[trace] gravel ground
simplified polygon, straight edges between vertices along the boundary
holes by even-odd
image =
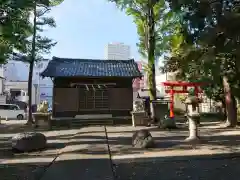
[[[154,180],[229,180],[227,179],[236,180],[240,179],[240,158],[230,158],[228,159],[208,159],[185,161],[176,161],[178,162],[157,160],[151,159],[153,160],[146,159],[138,161],[139,160],[121,160],[115,162],[116,166],[116,170],[117,180],[147,180],[145,179]]]

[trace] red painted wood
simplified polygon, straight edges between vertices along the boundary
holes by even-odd
[[[174,116],[174,91],[172,88],[170,91],[170,117],[173,118]]]
[[[168,82],[163,82],[162,85],[165,86],[170,87],[170,90],[165,90],[166,93],[170,94],[170,117],[174,117],[174,94],[177,93],[188,93],[187,87],[194,87],[194,91],[197,98],[198,96],[198,94],[203,92],[200,88],[199,90],[199,86],[204,85],[204,83],[185,82],[181,81],[175,81],[177,82],[170,81],[166,81]],[[182,90],[176,90],[172,89],[175,87],[182,87]]]
[[[162,82],[162,85],[167,86],[182,86],[183,87],[184,86],[191,87],[204,85],[204,83],[189,82],[179,81],[174,82],[172,81],[165,81],[167,82]]]
[[[186,90],[173,90],[173,93],[188,93],[188,91]],[[166,93],[170,93],[171,90],[165,90]],[[203,91],[202,90],[198,90],[198,93],[202,93]]]

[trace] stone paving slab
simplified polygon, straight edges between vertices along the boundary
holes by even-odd
[[[240,164],[240,140],[239,142],[240,131],[232,129],[217,129],[213,124],[210,128],[204,127],[200,127],[200,134],[203,139],[202,144],[198,145],[193,150],[193,146],[183,143],[183,141],[188,135],[187,131],[178,130],[170,131],[154,131],[153,128],[151,132],[158,145],[155,149],[142,150],[136,149],[131,147],[131,138],[134,130],[145,129],[145,127],[120,127],[116,128],[108,127],[108,134],[113,161],[115,165],[116,179],[123,180],[144,180],[148,179],[155,180],[210,180],[214,179],[225,180],[231,179],[232,180],[240,180],[240,174],[239,168]]]
[[[70,141],[75,143],[71,144],[62,149],[61,154],[47,170],[41,180],[50,180],[54,179],[65,180],[89,180],[112,179],[112,175],[111,164],[109,159],[109,155],[107,149],[106,139],[104,129],[104,127],[98,127],[90,128],[90,126],[85,134],[80,132],[74,135]]]
[[[192,145],[184,142],[184,140],[188,135],[188,131],[177,130],[171,131],[165,131],[157,130],[153,128],[139,127],[119,127],[115,128],[111,127],[107,127],[110,146],[113,158],[114,159],[134,158],[137,157],[141,158],[146,157],[179,157],[186,158],[183,156],[191,156],[214,155],[214,154],[218,156],[222,154],[227,156],[232,153],[236,154],[240,154],[240,139],[239,141],[240,132],[239,130],[229,129],[216,129],[200,128],[200,135],[202,139],[201,143],[193,147]],[[152,149],[145,150],[133,148],[131,144],[133,132],[140,129],[149,129],[156,143],[156,147]]]
[[[185,130],[164,131],[152,129],[152,135],[160,145],[157,148],[149,150],[140,150],[131,148],[131,137],[134,131],[145,127],[119,126],[121,127],[107,127],[110,146],[112,153],[118,179],[124,180],[131,179],[135,180],[148,179],[174,180],[175,179],[207,180],[216,178],[226,180],[230,178],[234,180],[240,175],[236,169],[240,164],[240,159],[232,158],[240,153],[240,143],[239,139],[240,131],[236,130],[225,130],[201,127],[200,133],[207,141],[194,149],[188,145],[182,144],[182,141],[189,133]],[[49,149],[40,153],[29,153],[26,158],[15,156],[14,158],[4,159],[0,165],[0,173],[4,175],[4,180],[20,180],[26,179],[31,180],[36,180],[35,175],[28,176],[25,171],[27,167],[29,172],[37,170],[37,163],[44,172],[41,180],[50,180],[54,179],[65,180],[74,180],[83,179],[89,180],[112,179],[111,165],[108,154],[104,127],[99,126],[97,127],[87,127],[79,129],[64,130],[43,132],[48,138],[48,143],[61,146],[56,149]],[[230,166],[234,166],[231,173],[227,179],[222,173],[227,173],[231,170]],[[11,171],[13,174],[24,173],[20,176],[13,176],[9,179],[8,176]],[[215,155],[221,155],[225,153],[225,155],[217,159],[211,158]],[[6,138],[10,137],[10,134],[0,134]],[[198,159],[192,159],[188,157],[198,157]],[[16,163],[21,167],[16,169]],[[228,157],[229,153],[233,156]],[[220,172],[220,176],[216,175]]]
[[[240,158],[212,159],[203,159],[187,161],[175,161],[167,162],[159,161],[156,157],[151,159],[131,160],[127,159],[123,161],[115,161],[116,167],[117,180],[147,180],[145,179],[154,180],[216,180],[239,180],[240,174],[239,168],[240,164]]]
[[[91,158],[92,158],[92,154],[96,154],[96,158],[107,159],[106,152],[106,147],[103,145],[106,144],[105,134],[103,132],[103,127],[82,127],[84,128],[52,131],[45,131],[41,132],[47,137],[48,146],[49,146],[46,150],[37,152],[18,154],[12,154],[8,156],[0,156],[0,174],[4,176],[4,180],[39,180],[40,177],[45,174],[46,170],[50,167],[56,167],[54,166],[50,166],[54,160],[58,161],[57,166],[62,165],[62,162],[68,162],[66,166],[71,166],[73,161],[78,162],[76,167],[74,167],[75,169],[79,166],[77,165],[82,163],[81,158],[85,160]],[[12,136],[15,132],[18,132],[17,128],[22,126],[21,123],[13,124],[14,128],[14,133],[10,132],[0,131],[0,137],[4,142],[4,146],[9,149],[11,146],[10,140]],[[55,177],[51,177],[50,179],[55,179]],[[9,126],[10,127],[13,122],[11,122]],[[0,153],[2,150],[0,146]],[[107,166],[104,164],[105,168]],[[25,128],[23,127],[21,130]],[[105,161],[109,163],[109,161]]]
[[[68,179],[75,180],[94,180],[107,179],[111,180],[112,178],[111,168],[109,159],[106,157],[104,158],[99,156],[93,157],[76,154],[74,155],[70,154],[72,155],[64,156],[66,157],[61,156],[58,158],[56,160],[47,170],[41,179],[42,180],[50,180],[54,179],[63,180],[70,180]]]
[[[11,164],[1,164],[0,167],[1,180],[38,180],[38,178],[43,172],[48,163],[44,162],[40,163],[38,161],[37,165],[36,163],[29,163]]]

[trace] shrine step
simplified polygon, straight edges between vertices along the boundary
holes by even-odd
[[[73,127],[79,127],[89,125],[111,125],[113,124],[113,120],[111,119],[60,119],[56,120],[52,120],[51,123],[52,121],[52,126],[53,128],[58,127],[70,127],[68,128]]]
[[[80,120],[73,120],[71,123],[72,126],[85,125],[111,125],[113,124],[113,120],[111,119],[82,119]]]

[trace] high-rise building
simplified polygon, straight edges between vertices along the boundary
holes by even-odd
[[[128,45],[123,44],[125,43],[109,43],[105,48],[105,59],[114,60],[125,60],[130,59],[131,54],[130,50],[130,46]]]

